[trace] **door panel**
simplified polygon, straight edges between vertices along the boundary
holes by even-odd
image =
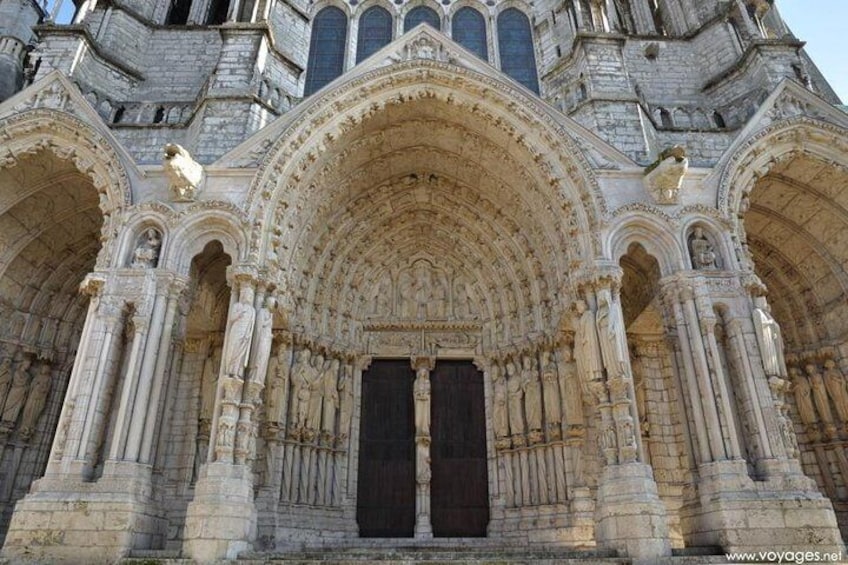
[[[409,361],[375,360],[362,377],[362,402],[357,495],[357,519],[361,537],[412,537],[414,532],[415,510],[415,486],[413,388],[414,375]]]
[[[431,500],[432,526],[436,537],[485,537],[489,520],[488,477],[487,471],[483,375],[471,362],[457,361],[439,361],[431,375],[432,395],[431,453],[432,469]]]

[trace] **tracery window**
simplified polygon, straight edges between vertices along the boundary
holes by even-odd
[[[488,52],[486,32],[486,26],[484,18],[480,12],[470,7],[464,7],[457,12],[453,18],[452,25],[452,38],[458,43],[485,61],[488,61]]]
[[[344,55],[346,47],[347,25],[347,17],[341,9],[334,7],[327,7],[318,12],[313,22],[304,95],[307,96],[315,92],[342,74],[344,67]]]
[[[419,6],[412,9],[406,16],[404,20],[404,34],[422,23],[428,24],[438,30],[441,30],[441,24],[439,16],[434,10],[425,6]]]
[[[365,11],[360,18],[359,23],[356,62],[360,63],[386,45],[391,42],[392,36],[393,22],[391,14],[383,8],[378,6],[374,6]]]
[[[503,72],[537,94],[539,93],[539,88],[532,36],[529,20],[525,14],[514,8],[510,8],[500,13],[497,19],[498,40],[501,68]]]

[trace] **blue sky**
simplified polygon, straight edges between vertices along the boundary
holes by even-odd
[[[848,0],[777,0],[777,5],[783,17],[795,35],[800,39],[807,42],[806,50],[840,97],[844,104],[848,104]]]

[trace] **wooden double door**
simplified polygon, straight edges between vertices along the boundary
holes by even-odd
[[[413,537],[416,503],[413,386],[415,376],[408,360],[375,360],[363,375],[357,499],[357,519],[361,537]],[[431,467],[432,475],[430,493],[431,521],[435,537],[481,537],[486,535],[489,515],[483,376],[470,361],[439,361],[431,374]]]

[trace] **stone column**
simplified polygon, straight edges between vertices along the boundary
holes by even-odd
[[[617,550],[634,559],[654,559],[672,554],[665,507],[659,498],[658,491],[651,467],[645,463],[636,426],[639,422],[620,300],[618,295],[621,272],[617,266],[602,265],[579,285],[585,299],[584,304],[595,312],[599,347],[595,353],[595,359],[586,359],[592,352],[590,347],[575,348],[581,357],[576,360],[581,367],[602,366],[601,376],[591,381],[589,386],[596,403],[599,426],[599,444],[605,464],[598,486],[596,512],[596,538],[600,546]],[[576,335],[576,343],[586,342],[580,332],[588,331],[585,322]]]
[[[218,389],[210,440],[210,459],[200,469],[193,499],[187,510],[183,551],[189,558],[202,562],[236,558],[241,553],[250,549],[256,537],[257,512],[254,500],[253,472],[251,467],[254,433],[253,415],[263,386],[270,353],[271,333],[269,304],[265,303],[266,284],[259,281],[256,273],[250,266],[238,266],[232,269],[233,294],[224,340]]]
[[[415,463],[416,473],[416,516],[414,532],[416,539],[432,539],[433,533],[430,516],[430,483],[432,478],[430,453],[431,437],[430,433],[431,411],[431,393],[430,372],[435,368],[435,359],[431,357],[414,357],[412,361],[412,367],[416,373],[416,377],[414,385],[414,404],[416,459]]]

